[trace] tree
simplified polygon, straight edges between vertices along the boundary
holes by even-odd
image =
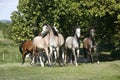
[[[83,39],[88,28],[93,27],[95,27],[97,34],[97,36],[96,36],[99,43],[102,42],[115,43],[116,45],[120,44],[120,41],[118,40],[120,32],[119,33],[120,29],[119,27],[120,25],[120,1],[118,0],[76,0],[19,0],[18,11],[14,11],[12,14],[11,18],[12,20],[11,33],[11,39],[12,39],[16,42],[20,42],[27,39],[32,39],[34,36],[35,32],[37,32],[41,31],[41,29],[44,23],[47,23],[51,25],[56,24],[61,33],[66,37],[69,35],[71,35],[73,33],[73,29],[77,26],[81,27],[82,31],[82,37]]]

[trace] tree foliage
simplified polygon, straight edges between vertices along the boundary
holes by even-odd
[[[12,39],[16,42],[20,42],[27,39],[32,39],[34,36],[35,32],[41,31],[41,28],[44,23],[52,24],[50,25],[56,24],[61,33],[66,37],[69,35],[73,34],[73,30],[76,26],[80,26],[82,30],[82,38],[83,38],[88,28],[93,27],[95,27],[97,33],[97,37],[96,35],[98,41],[101,42],[115,43],[117,47],[119,45],[120,45],[120,22],[120,1],[118,0],[76,0],[19,0],[18,11],[15,11],[13,12],[11,17],[12,21],[11,30],[11,39]]]
[[[10,22],[2,22],[1,20],[0,25],[0,30],[4,36],[4,38],[9,38],[8,33],[9,35],[9,30]]]

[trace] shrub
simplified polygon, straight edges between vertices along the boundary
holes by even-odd
[[[110,51],[115,49],[115,45],[112,43],[104,42],[102,42],[98,44],[99,51]]]
[[[111,57],[116,60],[119,60],[120,58],[120,49],[116,49],[116,50],[111,51]]]

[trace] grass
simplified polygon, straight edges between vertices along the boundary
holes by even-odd
[[[0,31],[0,63],[9,63],[16,62],[20,62],[21,56],[20,51],[19,53],[18,45],[15,44],[15,43],[8,39],[4,39],[4,37]]]
[[[120,78],[120,73],[119,75],[120,69],[119,70],[120,65],[120,61],[116,61],[112,62],[102,62],[99,64],[94,63],[96,64],[81,64],[77,67],[73,66],[59,67],[44,67],[36,66],[32,66],[26,63],[26,64],[22,66],[18,63],[2,64],[0,67],[0,71],[3,73],[0,73],[0,78],[3,78],[0,80],[9,80],[7,79],[12,80],[97,80],[95,79],[100,80],[119,80]]]
[[[31,65],[28,63],[27,62],[23,65],[21,65],[21,55],[18,49],[18,45],[13,45],[15,44],[11,41],[3,38],[3,36],[1,32],[0,35],[0,80],[119,80],[120,78],[120,60],[114,61],[113,62],[109,55],[109,53],[103,52],[105,53],[101,53],[101,60],[100,64],[95,63],[93,64],[89,63],[87,64],[81,63],[80,62],[78,67],[76,67],[72,65],[67,66],[63,67],[56,66],[52,67],[44,66],[46,67],[41,67],[37,65]],[[5,55],[5,59],[3,61],[3,54]]]

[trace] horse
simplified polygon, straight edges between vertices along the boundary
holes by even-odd
[[[65,45],[65,51],[69,49],[72,50],[72,54],[69,55],[72,55],[73,53],[74,58],[75,66],[78,66],[77,59],[78,58],[79,58],[80,42],[80,38],[81,34],[80,36],[81,32],[81,29],[80,28],[76,28],[74,34],[74,36],[69,36],[66,38]],[[67,54],[66,51],[65,54]],[[77,51],[77,56],[76,54]],[[66,60],[66,56],[65,59]],[[71,60],[71,57],[70,58]],[[67,61],[65,61],[65,62],[66,62]]]
[[[32,58],[33,49],[32,40],[27,40],[23,41],[19,47],[19,51],[21,52],[22,56],[22,64],[24,64],[26,55],[29,54],[30,58]]]
[[[92,64],[94,62],[93,57],[92,49],[93,50],[95,54],[97,50],[97,46],[96,48],[97,45],[95,41],[95,29],[94,28],[90,28],[88,31],[87,35],[83,41],[83,45],[84,55],[85,58],[88,58],[88,54],[89,56]],[[97,56],[98,58],[98,55]],[[98,62],[99,64],[99,61]]]
[[[22,56],[22,64],[24,64],[26,55],[30,55],[29,56],[32,60],[33,47],[33,41],[31,40],[26,40],[22,42],[19,47],[19,51],[21,52]],[[41,36],[41,32],[40,32],[36,35]],[[37,58],[37,55],[36,56]]]
[[[53,29],[58,33],[58,37],[57,35],[56,37],[58,41],[56,51],[54,54],[55,58],[56,61],[58,59],[60,65],[60,57],[61,55],[62,63],[63,66],[64,62],[64,44],[65,40],[64,42],[64,37],[60,32],[59,34],[59,30],[55,27],[57,26],[53,25]],[[61,50],[61,54],[60,55],[60,50]]]
[[[41,50],[39,51],[44,50],[45,51],[48,61],[48,62],[51,67],[51,59],[50,61],[51,56],[53,47],[55,50],[57,47],[57,43],[55,39],[55,36],[58,36],[57,32],[55,30],[54,32],[50,25],[46,24],[48,25],[44,25],[42,28],[42,30],[41,35],[43,36],[36,36],[33,40],[33,54],[37,53],[35,52],[39,50]],[[42,54],[40,53],[39,57],[41,66],[44,67],[44,64],[42,58]],[[34,62],[34,56],[33,59],[31,63],[32,65]]]

